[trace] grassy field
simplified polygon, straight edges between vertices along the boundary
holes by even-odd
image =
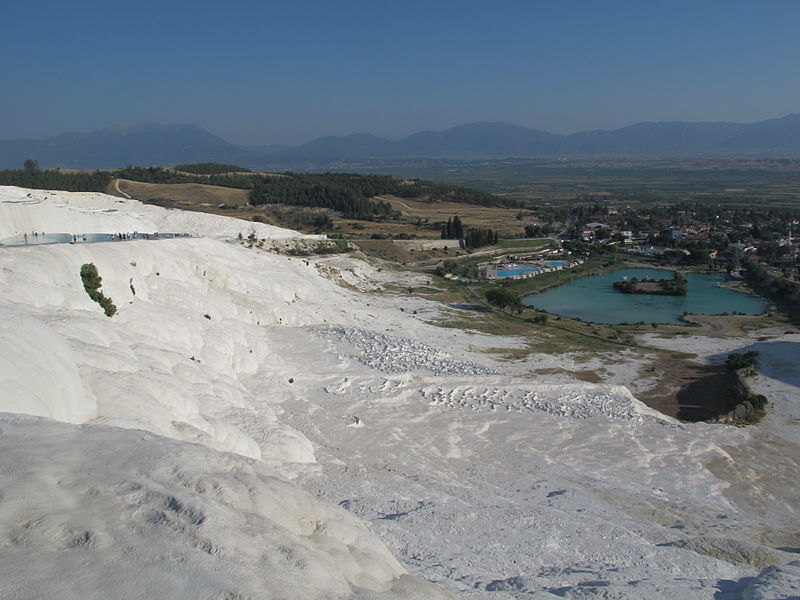
[[[377,199],[389,202],[395,210],[400,211],[405,219],[413,223],[419,221],[431,223],[444,222],[457,215],[463,220],[465,228],[488,228],[498,231],[501,236],[514,236],[521,235],[524,231],[524,222],[516,218],[520,210],[498,207],[484,206],[451,202],[431,202],[387,196],[382,196]],[[430,237],[439,237],[440,227],[432,231]]]
[[[433,273],[438,263],[444,259],[455,259],[461,264],[478,264],[484,262],[498,255],[505,254],[508,250],[493,246],[480,249],[476,251],[469,251],[455,244],[440,248],[421,250],[414,249],[408,250],[390,240],[355,239],[351,241],[369,255],[386,260],[394,261],[416,270]]]
[[[393,197],[379,197],[384,201],[390,202],[394,208],[403,214],[400,222],[368,221],[342,217],[336,214],[330,213],[334,233],[356,238],[369,238],[375,234],[389,237],[403,235],[425,238],[439,239],[441,234],[441,224],[456,215],[460,216],[466,227],[489,228],[499,231],[501,235],[517,236],[523,232],[524,223],[516,218],[518,210],[456,203],[432,203],[411,199],[401,199]],[[136,182],[122,179],[116,181],[121,192],[135,199],[168,207],[200,211],[252,220],[253,216],[259,215],[267,221],[277,225],[281,224],[270,205],[258,207],[249,207],[247,190],[192,183],[186,184],[160,184]],[[299,228],[307,234],[318,231],[312,226]],[[118,194],[113,182],[108,191],[113,194]]]
[[[216,208],[223,204],[242,209],[247,207],[248,199],[248,190],[229,188],[209,185],[189,183],[185,184],[161,184],[137,182],[126,180],[117,180],[121,191],[140,201],[157,201],[170,202],[199,209]]]
[[[501,236],[517,236],[523,234],[525,223],[517,218],[519,211],[514,209],[449,202],[429,202],[421,200],[401,198],[390,196],[380,196],[375,199],[388,202],[394,209],[402,214],[400,222],[381,222],[347,219],[332,214],[335,231],[345,236],[360,237],[369,237],[373,234],[392,236],[403,234],[424,238],[439,239],[441,234],[441,225],[454,216],[460,216],[466,228],[488,228],[498,231]]]

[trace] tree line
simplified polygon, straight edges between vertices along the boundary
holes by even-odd
[[[800,312],[798,300],[800,300],[800,284],[770,272],[762,262],[748,261],[745,266],[747,281],[761,294],[782,304],[792,312],[796,314]]]
[[[249,174],[238,166],[213,163],[200,163],[193,165],[181,165],[175,169],[133,166],[111,171],[77,172],[66,172],[59,170],[39,170],[35,160],[28,159],[23,170],[0,171],[0,185],[13,185],[22,187],[71,191],[105,191],[112,179],[125,179],[138,182],[164,184],[194,183],[250,190],[249,200],[252,205],[283,204],[332,209],[349,218],[373,220],[400,217],[388,202],[373,199],[379,196],[390,195],[405,198],[417,198],[428,202],[448,201],[497,206],[506,206],[513,201],[471,189],[415,179],[396,179],[390,176],[343,173],[287,173],[272,175]],[[486,235],[475,232],[470,238],[480,244]],[[458,240],[467,236],[462,229],[457,236]],[[233,168],[240,172],[228,172]]]
[[[460,239],[464,238],[464,229],[463,224],[459,216],[454,216],[456,217],[448,218],[447,224],[442,227],[441,238],[444,239]]]
[[[60,190],[78,192],[103,192],[111,181],[113,176],[108,172],[96,171],[91,173],[65,172],[53,170],[43,170],[27,169],[23,170],[6,170],[0,171],[0,185],[14,186],[35,189]]]
[[[250,205],[279,204],[323,208],[334,210],[346,218],[369,220],[384,220],[398,215],[388,202],[372,200],[370,192],[359,180],[348,177],[331,177],[323,175],[289,174],[282,176],[260,177],[255,179],[249,198]]]
[[[498,233],[492,229],[474,228],[467,229],[464,239],[466,248],[477,248],[490,245],[496,245],[498,242]]]
[[[241,189],[252,189],[256,176],[238,173],[222,173],[207,175],[202,175],[180,172],[176,170],[159,167],[147,167],[130,166],[112,172],[112,177],[146,183],[170,184],[189,183],[194,183]]]
[[[181,174],[172,170],[155,167],[129,167],[114,171],[68,172],[55,169],[39,170],[34,161],[26,162],[26,168],[21,170],[0,170],[0,185],[10,185],[35,189],[42,189],[72,191],[85,191],[104,192],[112,180],[116,178],[148,183],[172,184],[177,183],[199,183],[245,189],[252,187],[252,176],[231,174],[205,176]]]
[[[210,162],[204,163],[175,165],[174,170],[189,173],[203,175],[210,175],[243,172],[248,173],[252,172],[250,169],[235,165]]]
[[[470,248],[477,248],[489,245],[497,245],[499,237],[497,231],[487,228],[473,228],[465,229],[462,221],[459,216],[455,216],[448,219],[447,223],[442,227],[441,238],[445,239],[464,240],[465,247]]]

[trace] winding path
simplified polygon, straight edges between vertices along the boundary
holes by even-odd
[[[119,186],[120,179],[114,179],[113,182],[115,191],[117,192],[121,195],[128,199],[132,199],[132,196],[121,190]]]

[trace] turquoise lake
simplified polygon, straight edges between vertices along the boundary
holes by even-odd
[[[652,322],[680,324],[679,318],[684,311],[697,314],[715,314],[739,312],[747,314],[760,314],[767,308],[767,302],[759,297],[718,287],[713,284],[725,280],[718,274],[688,274],[688,294],[682,297],[641,294],[623,294],[612,287],[613,282],[624,278],[641,278],[647,276],[657,279],[672,278],[672,271],[660,269],[639,269],[622,269],[600,275],[584,277],[544,292],[523,298],[522,303],[555,314],[600,323],[615,324],[619,323]]]

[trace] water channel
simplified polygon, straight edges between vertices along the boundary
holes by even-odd
[[[15,247],[69,243],[91,243],[143,239],[153,240],[160,239],[168,239],[180,237],[189,237],[189,234],[167,233],[129,233],[121,234],[99,233],[74,234],[64,233],[29,233],[21,234],[0,240],[0,247]]]

